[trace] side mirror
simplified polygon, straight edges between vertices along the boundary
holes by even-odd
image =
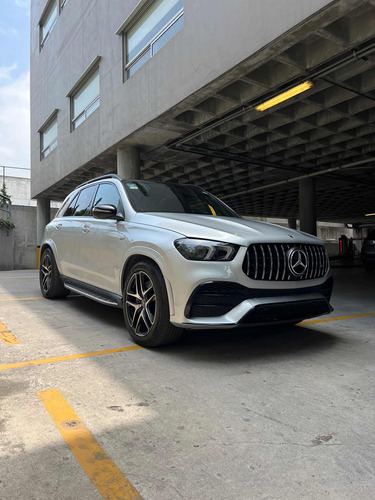
[[[97,219],[105,219],[124,220],[124,217],[120,214],[117,213],[117,209],[114,205],[110,204],[103,204],[97,206],[93,208],[92,213],[93,217]]]

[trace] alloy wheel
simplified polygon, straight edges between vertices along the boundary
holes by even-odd
[[[51,285],[52,275],[52,262],[50,257],[48,253],[44,253],[41,264],[41,283],[43,291],[46,293],[49,291]]]
[[[156,296],[153,283],[150,277],[143,271],[136,271],[131,277],[126,288],[125,299],[125,310],[129,323],[135,334],[142,337],[147,335],[150,331],[155,322],[157,303]]]

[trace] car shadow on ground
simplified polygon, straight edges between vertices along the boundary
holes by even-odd
[[[299,326],[286,326],[281,325],[269,327],[254,327],[231,329],[189,331],[185,330],[176,344],[157,348],[165,354],[186,358],[190,357],[202,361],[211,360],[227,362],[231,360],[269,358],[305,354],[312,354],[324,350],[332,348],[337,341],[335,336],[323,330],[321,326],[319,328]]]
[[[233,329],[201,330],[184,330],[179,340],[175,344],[151,348],[161,354],[184,358],[191,357],[202,361],[213,359],[227,361],[247,357],[269,357],[291,355],[303,352],[315,352],[330,348],[339,340],[333,335],[325,331],[323,325],[318,325],[303,326],[277,325],[270,327],[263,326],[245,327]],[[86,314],[99,323],[108,327],[123,329],[125,343],[132,340],[125,327],[121,309],[109,307],[92,301],[83,297],[71,295],[67,298],[71,312],[76,311],[82,314]]]

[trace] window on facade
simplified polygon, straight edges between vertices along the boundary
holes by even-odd
[[[40,132],[41,142],[41,160],[47,156],[56,148],[58,144],[57,131],[57,117],[55,116],[53,120],[49,122],[47,126]]]
[[[72,128],[73,130],[79,126],[90,114],[99,107],[100,103],[99,71],[97,68],[72,96]]]
[[[125,70],[128,78],[133,74],[162,47],[183,27],[183,0],[154,0],[140,18],[128,29],[124,35],[126,62]]]
[[[40,23],[40,48],[42,48],[46,42],[50,35],[56,23],[57,19],[58,9],[57,4],[57,0],[52,0],[50,4],[43,17]]]

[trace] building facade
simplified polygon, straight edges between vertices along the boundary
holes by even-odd
[[[252,105],[317,75],[315,69],[345,54],[352,47],[363,49],[361,44],[375,35],[373,2],[358,0],[264,0],[260,1],[238,0],[32,0],[31,10],[31,195],[38,202],[39,239],[48,217],[50,200],[61,200],[78,184],[90,178],[111,172],[127,177],[195,182],[220,195],[230,196],[252,185],[268,182],[276,179],[272,159],[291,171],[301,165],[319,164],[319,154],[314,157],[306,144],[316,139],[297,123],[294,130],[290,122],[300,119],[298,106],[278,118],[271,114],[260,121]],[[298,217],[298,193],[290,191],[284,201],[276,200],[268,205],[268,212],[254,208],[254,216]],[[321,92],[330,92],[329,85],[316,80],[312,89],[307,91],[312,101],[305,102],[306,114],[313,116],[319,111],[315,97]],[[313,181],[309,179],[299,186],[303,193],[302,199],[315,204]],[[298,160],[290,161],[290,148],[298,146],[287,139],[300,132]],[[275,142],[274,126],[278,133],[284,133],[283,144],[271,151],[269,145]],[[252,213],[245,201],[234,207],[241,213]],[[253,148],[254,169],[250,169],[245,156]],[[309,212],[300,206],[300,213]],[[276,153],[283,148],[283,156]],[[331,220],[339,219],[332,214]]]

